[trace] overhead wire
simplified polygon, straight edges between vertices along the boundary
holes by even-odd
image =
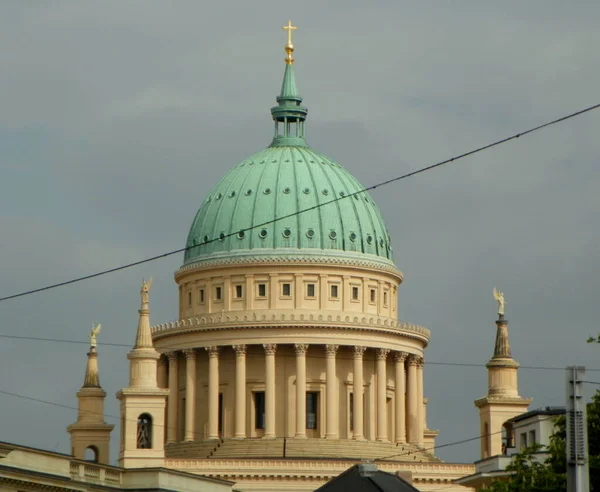
[[[2,334],[0,334],[0,338],[12,339],[28,341],[40,341],[54,343],[68,343],[84,345],[89,344],[89,341],[50,338]],[[427,365],[463,367],[475,367],[479,368],[487,366],[485,363],[470,363],[458,362],[430,361],[425,359],[423,364]],[[552,366],[538,366],[520,365],[519,369],[538,370],[566,370],[568,367]],[[97,346],[106,346],[132,348],[133,344],[102,342],[97,342]],[[163,349],[180,349],[179,345],[175,344],[161,347]],[[587,368],[586,366],[585,370],[591,372],[600,372],[600,368]],[[353,360],[351,357],[346,357],[338,354],[337,359]],[[326,358],[325,356],[315,355],[311,355],[312,358]],[[591,384],[600,384],[599,382],[585,381],[581,381]]]
[[[302,213],[317,209],[341,200],[346,199],[431,170],[503,144],[556,124],[576,117],[599,108],[599,103],[547,122],[526,130],[487,144],[419,169],[381,182],[362,189],[304,209],[253,225],[227,233],[203,242],[202,246],[208,244],[228,238],[242,232],[250,231],[257,228],[266,226],[285,219],[297,216]],[[202,245],[195,244],[167,252],[94,273],[74,278],[64,281],[6,296],[0,298],[1,302],[65,286],[117,272],[184,252]]]

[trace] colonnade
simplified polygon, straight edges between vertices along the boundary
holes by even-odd
[[[376,358],[376,440],[400,442],[422,445],[424,432],[423,358],[415,354],[374,347]],[[339,395],[336,373],[336,362],[339,345],[329,344],[325,346],[326,361],[325,404],[325,438],[330,439],[339,439]],[[179,351],[167,352],[168,370],[162,358],[158,368],[158,383],[167,386],[170,390],[167,409],[167,442],[177,442],[179,377],[178,372]],[[235,375],[234,438],[243,439],[248,437],[246,413],[246,363],[247,345],[232,345],[236,359]],[[352,346],[353,367],[352,384],[353,404],[352,439],[365,441],[364,422],[364,393],[363,360],[367,346]],[[208,414],[207,439],[219,439],[219,357],[222,346],[204,347],[208,355]],[[265,414],[264,439],[275,438],[276,400],[275,396],[276,386],[275,361],[277,344],[264,344],[265,364]],[[195,417],[196,413],[196,349],[188,349],[181,351],[185,356],[185,414],[184,441],[196,441]],[[306,424],[306,356],[310,346],[306,344],[295,344],[296,366],[296,405],[294,438],[307,439]],[[392,355],[394,362],[394,391],[395,395],[394,416],[394,436],[389,435],[387,408],[387,361]]]

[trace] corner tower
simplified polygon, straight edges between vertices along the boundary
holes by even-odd
[[[518,371],[519,363],[512,357],[508,334],[508,321],[504,316],[504,295],[494,289],[494,295],[499,305],[496,337],[493,357],[486,365],[488,372],[488,394],[474,402],[480,413],[481,459],[503,454],[502,438],[503,424],[509,419],[526,411],[533,399],[519,397],[518,388]]]
[[[85,459],[104,464],[109,464],[110,434],[114,426],[106,423],[104,419],[104,402],[106,394],[99,384],[98,357],[96,343],[96,338],[100,331],[102,325],[97,325],[92,330],[90,337],[90,344],[83,386],[77,393],[78,403],[78,412],[77,421],[67,427],[71,440],[71,454],[78,459]]]
[[[149,291],[152,283],[151,279],[142,283],[141,293],[141,306],[135,344],[127,356],[130,361],[130,375],[129,386],[119,391],[117,397],[121,403],[120,407],[121,427],[119,465],[125,468],[158,467],[164,464],[165,405],[169,390],[159,388],[157,382],[157,362],[160,356],[153,346],[149,320]]]

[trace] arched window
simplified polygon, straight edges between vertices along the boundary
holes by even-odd
[[[483,428],[484,443],[483,450],[484,458],[486,458],[490,456],[490,435],[489,426],[487,422],[485,422]]]
[[[98,449],[94,446],[89,446],[89,447],[85,449],[84,458],[87,461],[94,462],[98,462]]]
[[[152,417],[146,413],[139,416],[137,422],[137,449],[148,449],[152,448]]]

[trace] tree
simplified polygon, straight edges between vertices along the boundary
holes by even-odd
[[[505,470],[514,472],[509,477],[492,483],[487,490],[491,492],[535,492],[558,491],[566,490],[566,417],[562,415],[553,420],[555,428],[548,447],[545,451],[549,456],[541,463],[536,456],[542,446],[536,445],[524,449],[519,453],[515,455],[512,462]],[[600,391],[596,391],[587,407],[590,490],[596,492],[600,492]]]

